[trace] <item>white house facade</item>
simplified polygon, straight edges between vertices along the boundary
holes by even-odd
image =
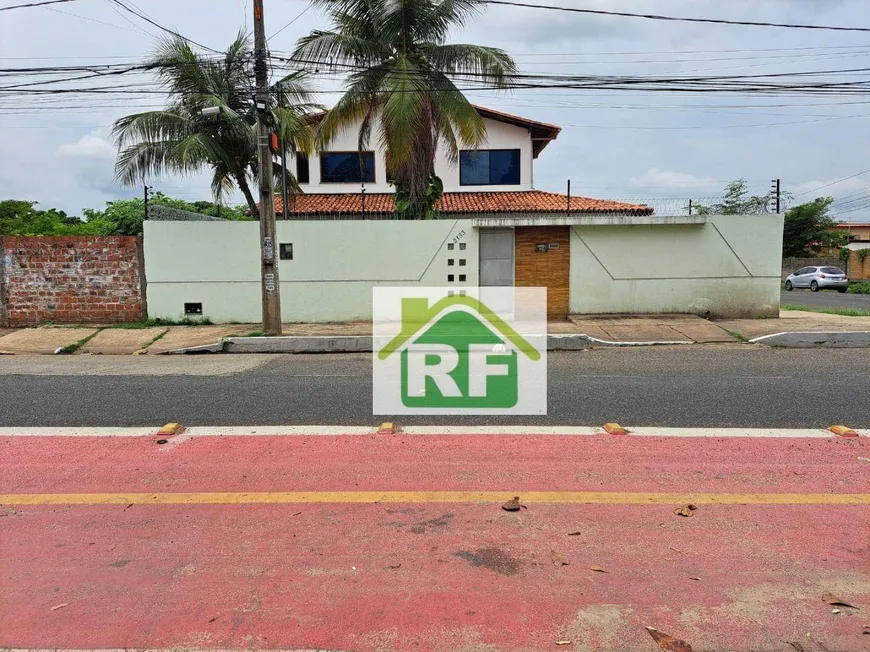
[[[486,142],[476,149],[461,151],[458,165],[448,159],[444,146],[438,149],[434,172],[443,180],[446,192],[526,191],[534,189],[534,160],[550,142],[556,139],[560,131],[560,127],[523,118],[481,107],[476,107],[486,126],[487,136]],[[367,193],[392,193],[394,189],[388,178],[384,152],[378,141],[377,126],[373,130],[368,151],[360,152],[358,148],[358,127],[352,127],[344,130],[323,150],[308,156],[288,151],[288,166],[296,175],[305,193],[323,194],[358,193],[364,187]]]
[[[478,150],[462,152],[457,165],[441,154],[436,162],[436,171],[445,183],[445,194],[435,205],[437,220],[396,219],[393,187],[388,182],[383,153],[376,147],[362,155],[357,151],[357,131],[349,128],[324,150],[307,158],[291,157],[304,193],[291,196],[285,218],[279,220],[273,249],[278,260],[283,318],[287,323],[367,320],[372,317],[372,288],[377,286],[439,286],[462,292],[464,287],[546,287],[548,317],[561,320],[571,314],[690,312],[707,316],[760,317],[778,315],[783,216],[655,215],[649,206],[535,190],[534,161],[559,135],[559,127],[479,107],[488,131],[487,141]],[[257,322],[260,314],[259,228],[254,222],[146,222],[144,230],[148,309],[152,317],[178,318],[188,313],[211,318],[214,321]],[[276,216],[285,217],[283,200],[276,198]]]

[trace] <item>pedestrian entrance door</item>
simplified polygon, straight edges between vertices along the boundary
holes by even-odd
[[[479,233],[479,282],[481,287],[514,286],[514,229],[481,229]]]

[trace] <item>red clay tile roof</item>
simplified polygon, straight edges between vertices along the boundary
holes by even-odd
[[[477,105],[472,105],[482,117],[505,123],[527,128],[531,131],[533,158],[537,158],[540,153],[551,141],[556,139],[561,130],[559,126],[537,121]],[[327,113],[324,111],[308,114],[308,119],[313,123],[319,123]]]
[[[560,194],[534,190],[530,191],[496,192],[461,192],[445,193],[435,207],[444,214],[511,213],[552,214],[565,213],[568,208],[568,196]],[[334,214],[359,214],[363,212],[361,194],[302,194],[292,197],[288,213],[294,216]],[[570,200],[571,213],[615,213],[637,215],[651,215],[654,209],[644,205],[572,196]],[[365,194],[365,211],[372,213],[393,212],[395,207],[392,194],[384,193]],[[276,214],[281,215],[283,211],[283,202],[281,196],[275,198]]]

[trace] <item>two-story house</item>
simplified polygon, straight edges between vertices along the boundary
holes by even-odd
[[[570,314],[629,313],[690,313],[728,317],[777,316],[779,308],[783,215],[654,215],[651,207],[536,190],[534,163],[559,135],[559,127],[479,107],[488,131],[487,142],[475,151],[462,151],[456,164],[442,156],[435,167],[447,190],[436,206],[439,220],[397,220],[384,155],[376,145],[360,159],[357,130],[351,127],[325,149],[306,158],[290,156],[304,191],[288,201],[288,221],[278,221],[273,251],[277,254],[284,320],[291,322],[333,322],[371,319],[373,287],[443,287],[461,294],[474,288],[498,286],[546,287],[549,318],[565,318]],[[251,222],[168,222],[146,220],[144,241],[149,312],[155,316],[200,315],[216,321],[256,322],[261,312],[261,282],[257,250],[262,251],[258,226]],[[565,170],[563,180],[584,171]],[[281,217],[284,208],[278,196],[277,213]]]
[[[645,206],[535,190],[534,162],[561,131],[560,127],[482,107],[476,107],[486,126],[487,140],[479,149],[461,151],[458,163],[449,160],[441,147],[434,170],[444,183],[445,193],[436,206],[442,217],[474,218],[480,240],[480,285],[548,286],[550,292],[551,313],[568,314],[570,216],[595,214],[624,215],[651,215],[652,209]],[[288,152],[288,167],[294,170],[303,192],[288,203],[288,219],[376,219],[392,217],[394,188],[388,177],[384,153],[373,134],[371,151],[358,152],[358,127],[344,131],[324,149],[309,156]],[[283,201],[276,197],[276,213],[283,216]],[[541,242],[546,244],[549,255],[541,255]],[[315,114],[311,119],[320,121],[324,114]]]

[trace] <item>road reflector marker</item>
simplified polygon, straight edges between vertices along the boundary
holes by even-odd
[[[388,422],[381,424],[376,434],[396,434],[398,430],[394,423]]]
[[[855,430],[847,426],[841,425],[834,425],[827,428],[827,430],[833,433],[838,436],[852,438],[860,436]]]
[[[607,423],[602,427],[608,434],[615,435],[624,435],[629,434],[627,430],[617,423]]]
[[[172,422],[164,425],[155,435],[162,436],[171,436],[179,434],[184,432],[185,428],[181,424]]]

